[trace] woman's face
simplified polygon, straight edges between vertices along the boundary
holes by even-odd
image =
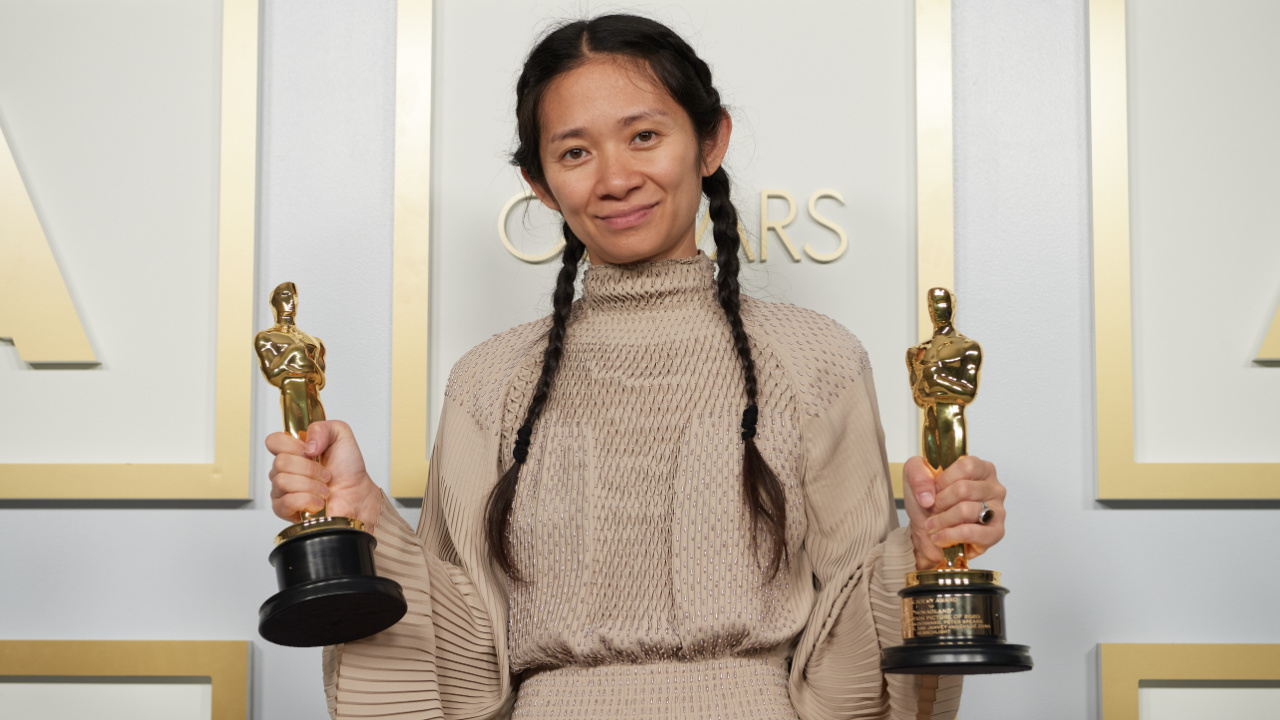
[[[628,59],[602,56],[557,77],[546,89],[540,107],[540,153],[546,184],[530,183],[544,204],[560,212],[587,249],[593,263],[623,264],[695,256],[695,222],[701,194],[701,178],[717,170],[728,145],[731,123],[726,113],[718,137],[701,147],[687,113],[643,67]]]

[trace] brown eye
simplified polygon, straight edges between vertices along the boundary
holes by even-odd
[[[651,141],[656,138],[656,133],[653,131],[642,131],[636,134],[635,139],[636,140],[642,143],[646,143]]]
[[[585,153],[583,149],[579,148],[572,148],[564,152],[562,156],[564,159],[573,160],[578,160],[582,158]]]

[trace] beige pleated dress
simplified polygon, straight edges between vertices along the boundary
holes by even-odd
[[[901,643],[899,590],[914,564],[910,535],[896,525],[874,387],[865,351],[855,337],[835,322],[806,309],[742,298],[742,312],[760,379],[758,446],[786,489],[790,563],[772,580],[753,554],[741,486],[743,376],[716,293],[713,262],[701,254],[692,259],[589,268],[567,332],[563,361],[521,473],[510,529],[515,560],[528,582],[510,582],[491,561],[484,538],[483,513],[489,491],[512,460],[512,446],[538,375],[549,319],[513,328],[472,349],[454,368],[448,381],[419,527],[415,533],[385,498],[376,530],[378,573],[402,583],[410,607],[403,621],[377,636],[324,650],[325,688],[334,717],[415,718],[805,718],[953,718],[959,705],[960,678],[881,675],[880,648]]]

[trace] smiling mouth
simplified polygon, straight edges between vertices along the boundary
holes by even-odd
[[[609,228],[617,230],[625,229],[637,226],[649,216],[658,203],[649,204],[638,206],[604,216],[599,217]]]

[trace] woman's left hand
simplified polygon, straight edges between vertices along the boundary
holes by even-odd
[[[998,481],[994,464],[972,456],[963,456],[936,477],[920,456],[909,459],[904,465],[904,505],[908,515],[918,570],[934,569],[943,562],[942,548],[965,542],[972,548],[967,558],[977,557],[1004,537],[1006,488]],[[985,525],[978,522],[983,509],[982,502],[993,511],[993,516]]]

